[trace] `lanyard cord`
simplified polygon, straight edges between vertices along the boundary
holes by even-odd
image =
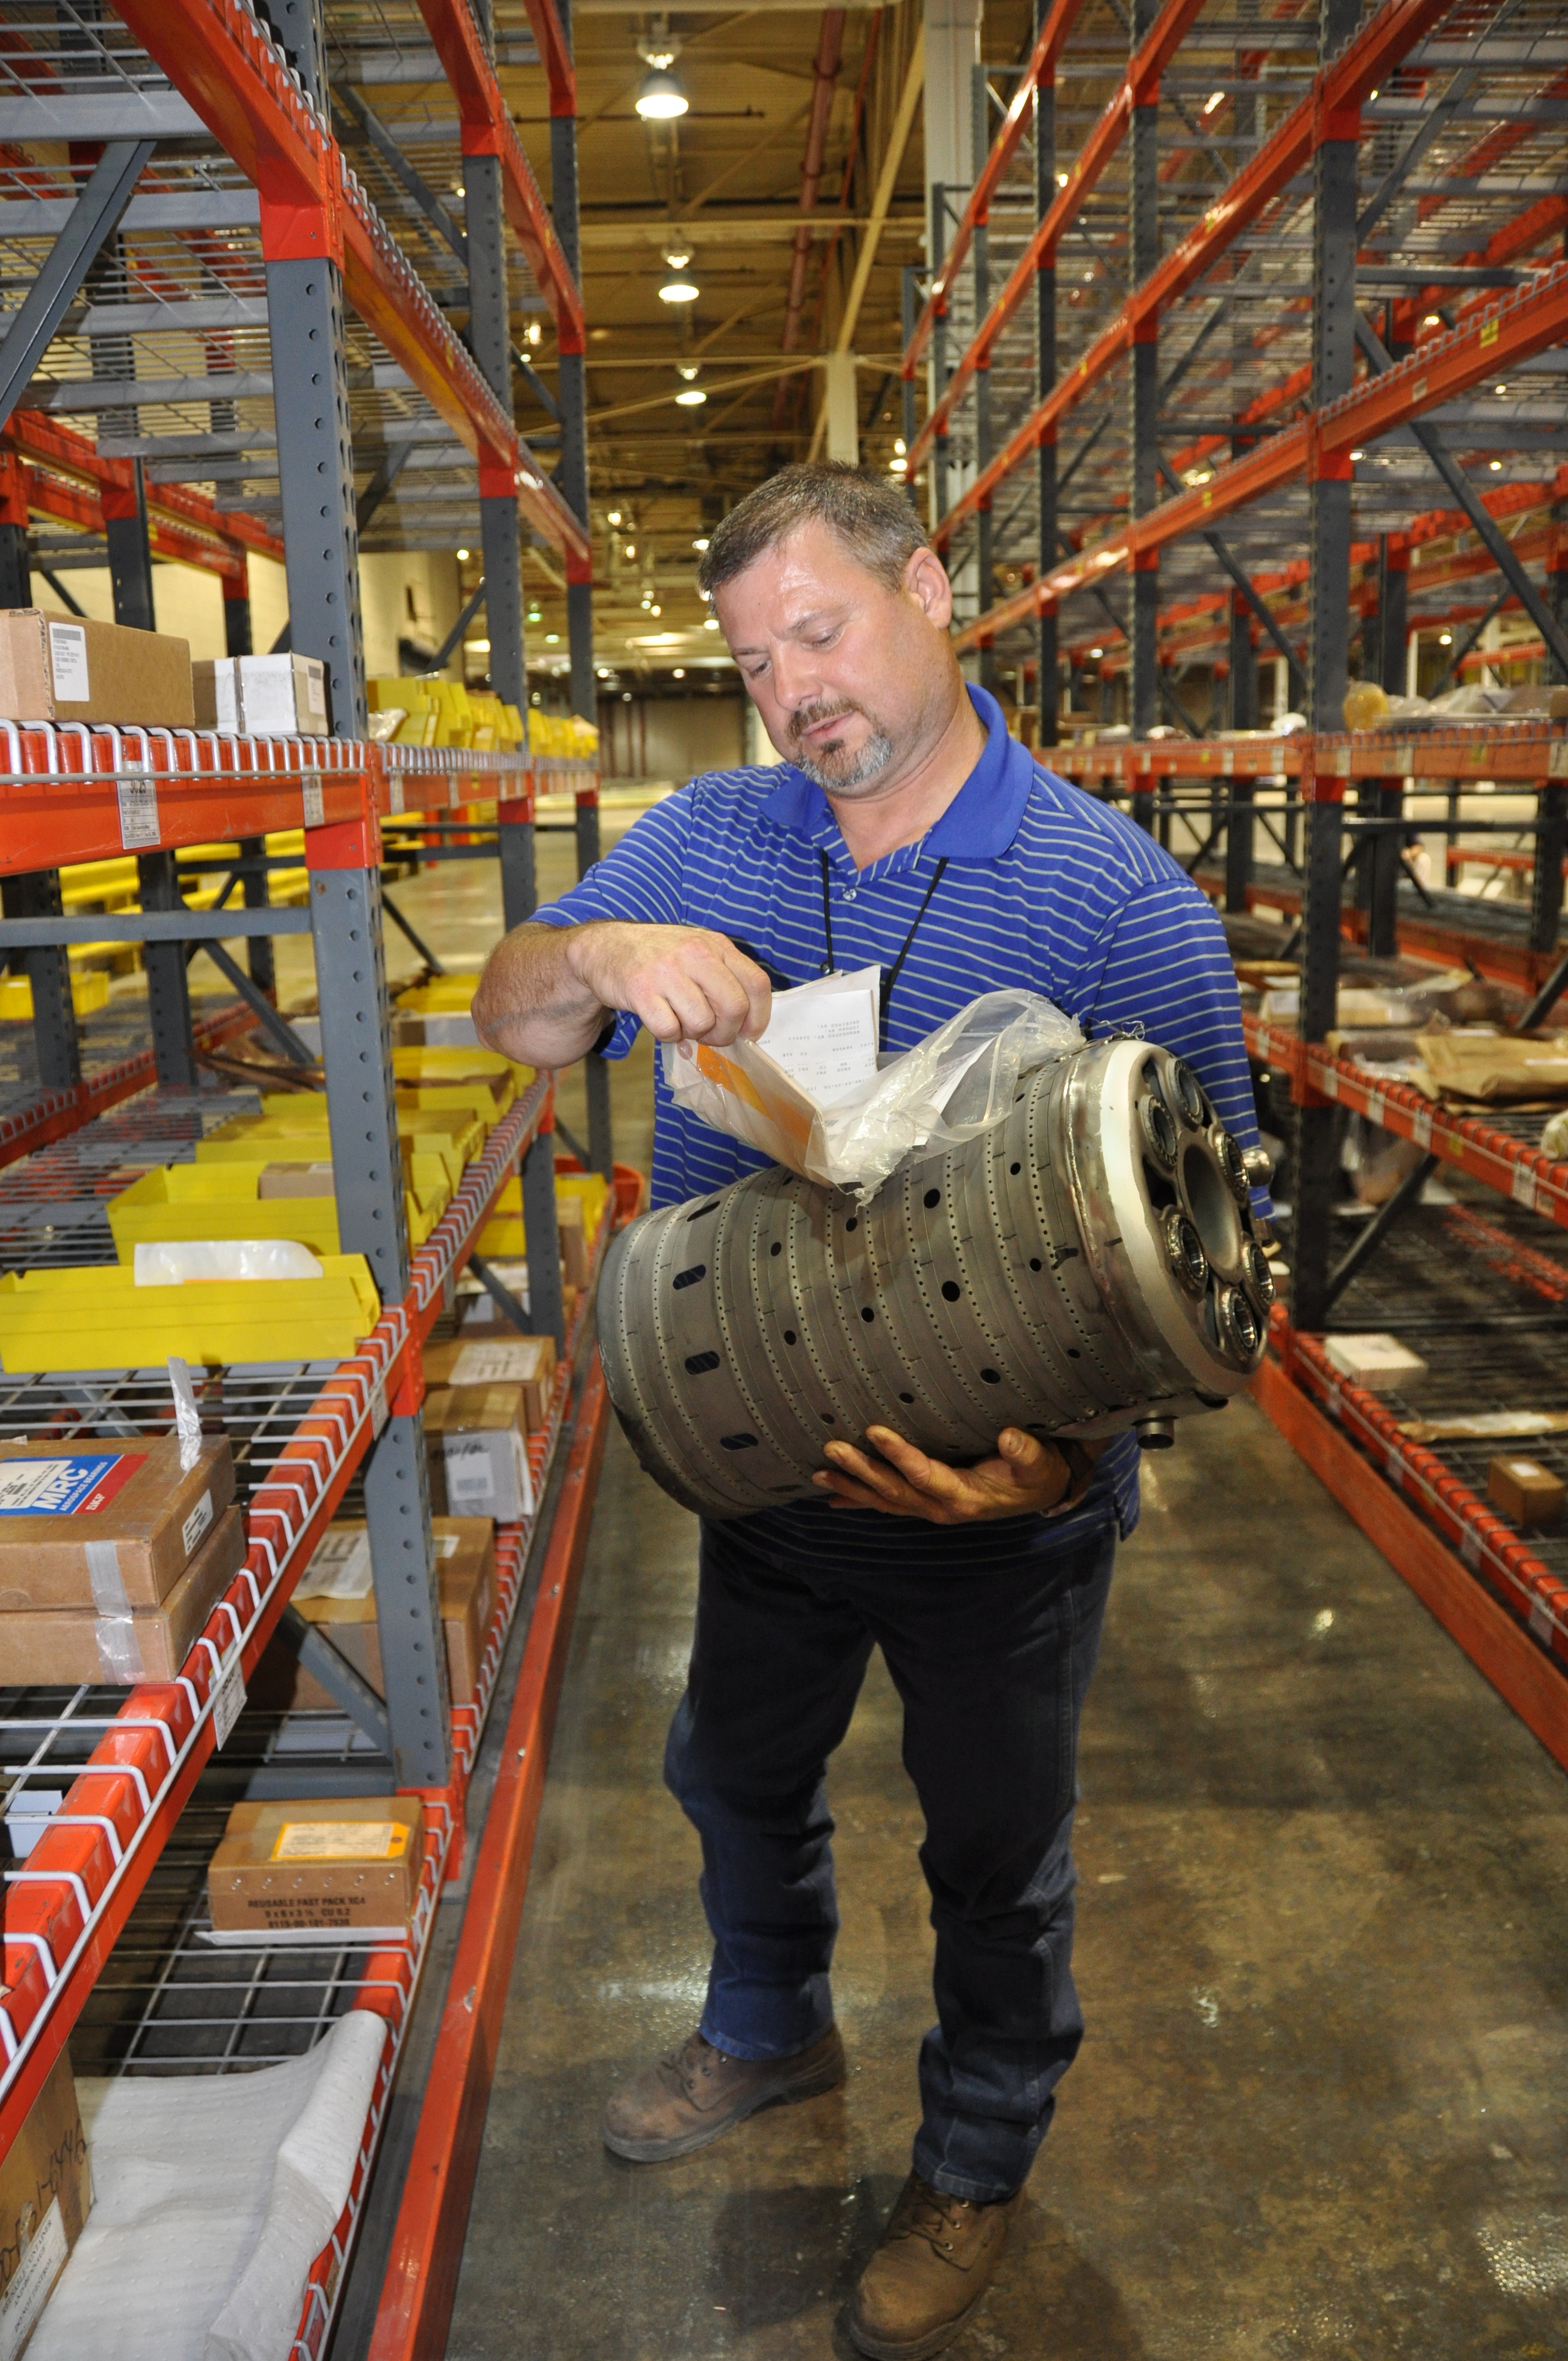
[[[907,959],[923,919],[948,865],[948,856],[939,859],[914,921],[892,967],[883,972],[879,1000],[879,1050],[884,1054],[892,991]],[[828,852],[819,847],[823,915],[827,955],[822,972],[826,975],[833,973],[835,966],[830,906],[830,870]]]

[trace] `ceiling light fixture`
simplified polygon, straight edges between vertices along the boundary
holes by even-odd
[[[1202,109],[1203,116],[1212,115],[1224,102],[1226,93],[1222,90],[1216,90],[1207,100]]]
[[[664,258],[670,275],[658,290],[660,300],[667,303],[676,304],[695,302],[700,291],[688,272],[692,258],[689,250],[672,249],[666,251]]]
[[[685,678],[685,671],[684,667],[674,667],[673,671],[672,677],[678,680]]]
[[[688,384],[676,393],[674,400],[677,406],[693,407],[704,405],[708,398],[706,391],[697,385]]]
[[[635,110],[646,121],[667,121],[679,118],[688,111],[689,102],[678,80],[667,67],[653,66],[644,80],[635,101]]]
[[[465,547],[459,547],[455,553],[456,558],[461,562],[466,562],[470,556],[470,551]]]
[[[694,538],[691,546],[699,553],[705,553],[708,548],[710,544],[709,537],[704,535]]]
[[[1497,459],[1493,459],[1489,464],[1490,470],[1496,472],[1501,472],[1503,463]]]
[[[720,628],[718,620],[713,617],[705,618],[703,628],[707,631],[716,631]]]
[[[607,522],[612,527],[620,527],[623,521],[623,514],[620,510],[608,511]]]
[[[1452,643],[1452,633],[1445,631],[1439,634],[1439,645],[1447,646]]]

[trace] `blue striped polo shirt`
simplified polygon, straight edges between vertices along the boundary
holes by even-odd
[[[888,1005],[887,1049],[905,1050],[983,994],[1015,986],[1039,993],[1073,1016],[1089,1038],[1138,1033],[1191,1061],[1228,1127],[1245,1147],[1258,1137],[1234,976],[1219,916],[1174,860],[1126,816],[1045,769],[1008,732],[995,699],[969,687],[988,741],[970,776],[927,834],[857,871],[822,789],[788,763],[704,774],[645,814],[572,890],[536,911],[538,920],[562,926],[604,918],[707,927],[740,939],[769,968],[797,984],[819,976],[827,956],[822,865],[826,854],[834,964],[843,970],[894,963],[941,861],[947,864],[917,928]],[[1069,1517],[954,1528],[870,1516],[849,1519],[815,1502],[762,1513],[751,1523],[776,1527],[780,1542],[832,1556],[840,1529],[851,1525],[856,1562],[863,1564],[871,1527],[901,1562],[992,1562],[1079,1543],[1113,1516],[1124,1535],[1137,1520],[1136,1445],[1129,1434],[1106,1449],[1084,1503]],[[656,1060],[652,1204],[680,1202],[767,1165],[763,1155],[677,1107],[664,1082]],[[626,1055],[639,1021],[622,1012],[604,1049],[609,1058]]]

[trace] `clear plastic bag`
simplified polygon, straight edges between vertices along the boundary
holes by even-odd
[[[1021,1074],[1078,1050],[1085,1038],[1075,1022],[1038,994],[1012,989],[982,995],[910,1050],[891,1058],[873,1079],[826,1106],[804,1093],[758,1044],[740,1041],[723,1051],[695,1044],[664,1045],[664,1073],[677,1104],[707,1123],[750,1144],[809,1180],[869,1196],[911,1155],[944,1151],[992,1126],[1006,1114]]]
[[[300,1242],[286,1239],[152,1241],[137,1243],[134,1255],[134,1284],[138,1287],[167,1286],[240,1280],[317,1279],[324,1275],[321,1260]]]

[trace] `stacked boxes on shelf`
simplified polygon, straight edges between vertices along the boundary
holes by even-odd
[[[168,1434],[89,1444],[0,1441],[0,1671],[6,1684],[94,1681],[121,1684],[174,1677],[216,1602],[244,1561],[246,1545],[229,1443],[222,1438],[183,1454],[178,1436]]]

